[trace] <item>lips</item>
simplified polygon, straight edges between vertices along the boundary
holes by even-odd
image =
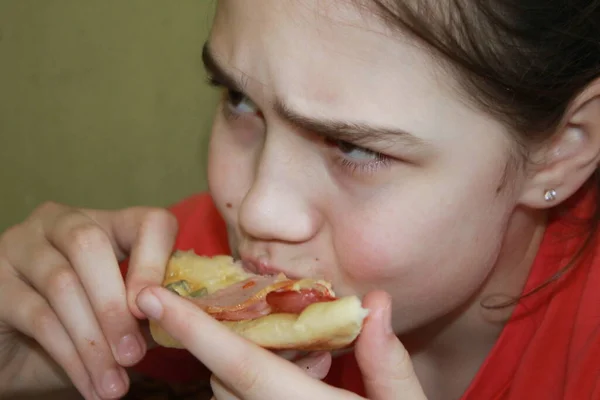
[[[242,267],[248,272],[260,275],[275,275],[283,271],[271,266],[270,266],[265,262],[250,258],[242,257]]]
[[[302,277],[286,272],[286,271],[271,264],[263,258],[257,258],[247,257],[242,255],[241,260],[243,269],[248,272],[259,275],[276,275],[282,272],[288,279],[301,279]]]

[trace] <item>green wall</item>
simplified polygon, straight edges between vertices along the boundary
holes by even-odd
[[[201,61],[201,47],[209,32],[214,2],[208,0],[0,0],[0,231],[21,220],[37,205],[47,199],[85,207],[113,208],[139,204],[164,206],[195,192],[205,190],[205,148],[218,93],[207,85]]]

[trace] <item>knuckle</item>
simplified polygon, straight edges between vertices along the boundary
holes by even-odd
[[[31,214],[31,217],[37,217],[41,216],[55,213],[63,208],[65,206],[60,205],[60,204],[53,201],[47,201],[42,203],[36,207],[35,208]]]
[[[149,208],[146,213],[144,217],[143,226],[159,226],[169,228],[175,228],[177,225],[177,220],[175,216],[167,210],[160,208]]]
[[[402,382],[409,381],[415,378],[414,371],[410,355],[406,349],[402,348],[399,352],[394,364],[392,363],[393,367],[389,370],[393,371],[392,379],[398,382]]]
[[[122,302],[114,301],[110,301],[105,304],[101,305],[97,311],[100,318],[106,321],[117,321],[127,316],[126,306]]]
[[[236,381],[236,389],[242,393],[251,393],[258,390],[260,377],[255,365],[248,355],[240,354],[233,365],[230,374]]]
[[[66,267],[56,267],[50,272],[46,281],[48,294],[50,296],[58,296],[62,294],[72,292],[80,284],[79,279],[74,270]]]
[[[34,338],[47,337],[53,335],[53,331],[55,330],[57,323],[57,317],[49,306],[45,303],[40,302],[39,304],[32,305],[30,312],[30,319],[32,324],[31,329],[31,333]]]
[[[68,242],[77,249],[83,251],[96,249],[108,246],[111,246],[110,242],[105,232],[95,224],[91,223],[87,223],[85,224],[77,225],[70,230],[67,235]]]
[[[46,245],[39,245],[37,246],[33,246],[29,251],[29,253],[26,257],[28,265],[29,264],[26,268],[32,270],[36,270],[41,269],[41,267],[50,263],[56,263],[56,255],[52,249],[52,248]]]

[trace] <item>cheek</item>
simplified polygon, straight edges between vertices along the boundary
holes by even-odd
[[[245,150],[237,143],[222,122],[217,120],[214,124],[209,145],[207,170],[207,174],[209,190],[217,206],[225,218],[229,219],[229,213],[233,215],[232,210],[238,206],[247,192],[253,178],[253,153]]]
[[[393,218],[389,217],[378,219],[371,216],[363,218],[360,224],[358,220],[353,224],[338,226],[340,234],[336,236],[339,261],[347,280],[362,293],[374,287],[392,289],[399,285],[406,287],[421,287],[424,280],[431,272],[439,267],[439,259],[445,258],[446,249],[438,243],[431,242],[430,238],[440,232],[448,229],[440,221],[432,219],[426,220],[418,219],[413,215],[404,215]],[[428,279],[429,284],[434,284],[432,280]]]
[[[398,255],[393,244],[387,236],[381,225],[377,223],[366,223],[357,221],[353,224],[338,225],[338,231],[343,233],[333,235],[337,240],[338,259],[346,274],[352,282],[379,282],[389,278],[394,278],[398,273],[394,267],[398,260]],[[403,239],[396,236],[397,241]]]
[[[409,198],[389,206],[387,212],[370,212],[366,209],[382,210],[387,208],[383,202],[350,210],[344,210],[344,215],[354,215],[351,220],[341,216],[335,239],[338,259],[347,291],[363,294],[376,287],[388,291],[393,297],[395,314],[402,323],[401,329],[422,323],[424,319],[430,319],[447,312],[463,303],[480,288],[493,266],[499,250],[507,218],[506,207],[498,203],[492,208],[493,200],[476,202],[467,198],[459,199],[445,205]]]

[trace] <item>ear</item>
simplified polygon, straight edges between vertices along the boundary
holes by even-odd
[[[573,195],[588,179],[598,167],[600,160],[600,78],[593,82],[571,103],[559,128],[549,141],[535,150],[531,157],[533,161],[529,167],[529,175],[519,203],[526,206],[539,209],[553,207]],[[545,193],[550,190],[554,190],[556,194],[555,198],[551,200],[545,199]]]

